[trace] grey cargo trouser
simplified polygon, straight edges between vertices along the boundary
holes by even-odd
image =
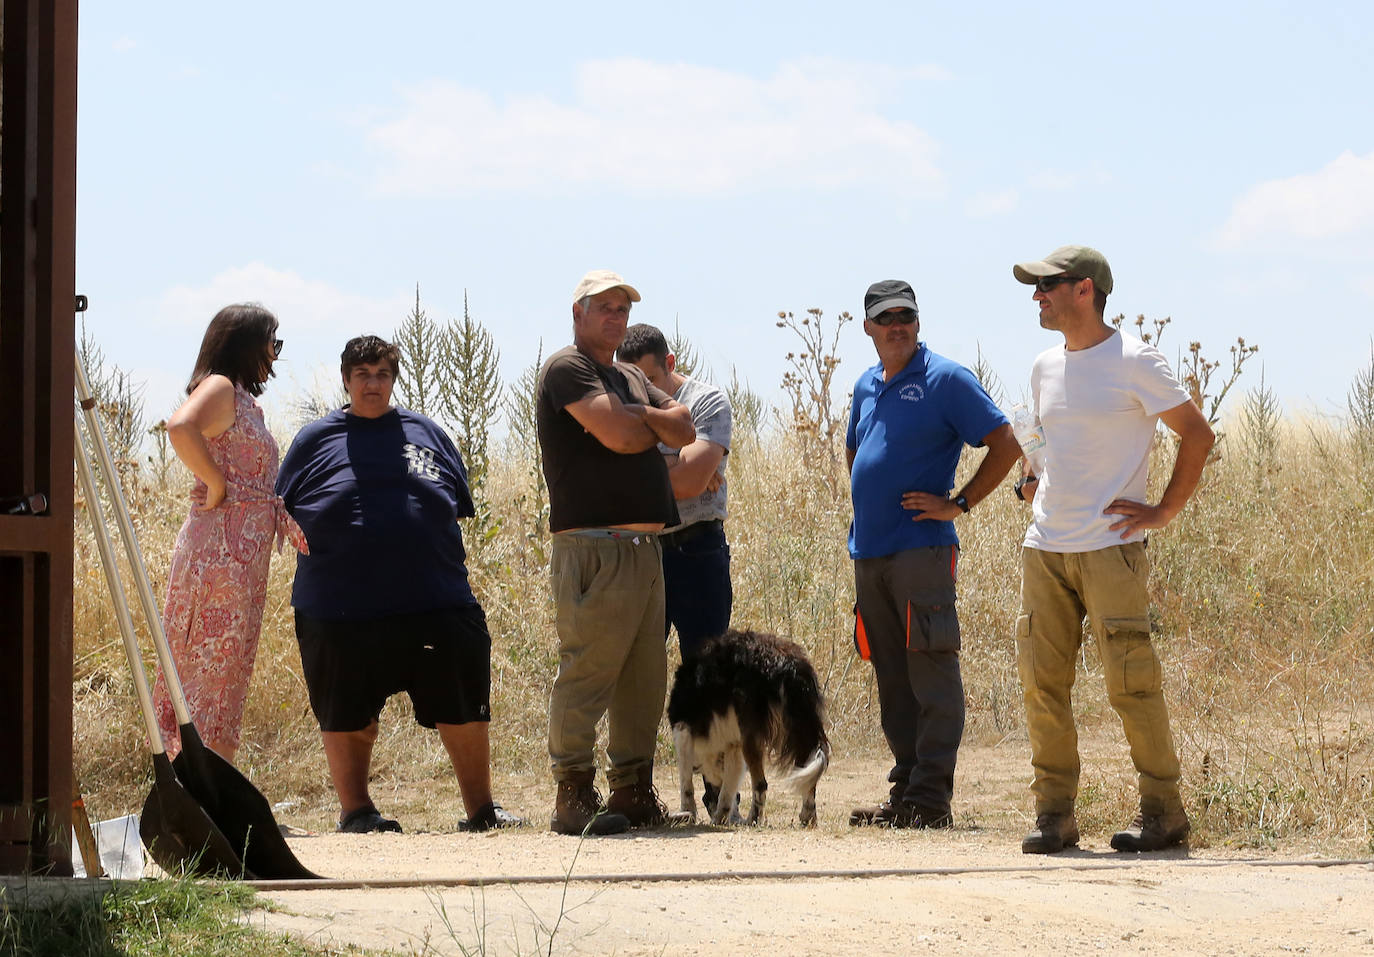
[[[934,811],[949,811],[958,750],[965,722],[965,703],[959,663],[960,633],[955,606],[957,546],[914,548],[883,557],[855,560],[855,570],[859,623],[877,679],[882,728],[895,762],[889,776],[893,799],[909,801]]]

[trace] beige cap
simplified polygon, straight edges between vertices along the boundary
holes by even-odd
[[[1017,264],[1012,267],[1016,279],[1025,284],[1035,284],[1037,279],[1050,276],[1066,275],[1081,279],[1092,279],[1096,290],[1109,295],[1114,287],[1111,270],[1104,256],[1093,248],[1076,245],[1068,245],[1057,248],[1042,260]]]
[[[614,288],[623,288],[632,302],[641,302],[641,297],[638,291],[630,285],[618,274],[610,270],[598,269],[587,272],[575,288],[573,299],[574,304],[589,296],[593,296]]]

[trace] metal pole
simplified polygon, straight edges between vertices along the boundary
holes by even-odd
[[[79,405],[85,418],[86,430],[105,476],[121,538],[154,647],[168,690],[178,725],[188,725],[191,720],[182,685],[162,626],[159,608],[153,593],[118,476],[96,410],[88,377],[82,362],[79,350],[75,350],[75,387]]]
[[[147,678],[123,587],[91,468],[78,425],[74,447],[78,473],[116,615],[126,654],[129,660],[138,699],[154,754],[165,753]]]

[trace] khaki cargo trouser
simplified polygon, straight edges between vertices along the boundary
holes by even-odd
[[[1150,565],[1145,543],[1137,542],[1081,553],[1057,553],[1024,547],[1021,613],[1016,622],[1019,673],[1023,688],[1034,773],[1032,786],[1037,814],[1071,812],[1078,792],[1080,766],[1071,697],[1085,614],[1097,641],[1110,703],[1120,717],[1138,778],[1142,812],[1149,814],[1166,813],[1181,808],[1178,784],[1180,768],[1162,693],[1161,666],[1150,640],[1147,585]]]
[[[555,780],[593,769],[597,722],[608,714],[607,779],[611,788],[632,784],[651,769],[667,686],[664,616],[665,604],[660,544],[655,534],[633,533],[610,534],[561,533],[552,537],[551,584],[556,604],[556,624],[559,641],[559,664],[550,700],[549,749]]]

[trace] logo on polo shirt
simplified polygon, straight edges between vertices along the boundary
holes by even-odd
[[[434,450],[420,447],[408,443],[403,446],[403,452],[408,462],[409,472],[423,477],[432,482],[437,482],[440,478],[440,474],[435,462]]]
[[[902,400],[913,402],[919,402],[925,397],[925,389],[919,383],[908,383],[901,388],[899,395]]]

